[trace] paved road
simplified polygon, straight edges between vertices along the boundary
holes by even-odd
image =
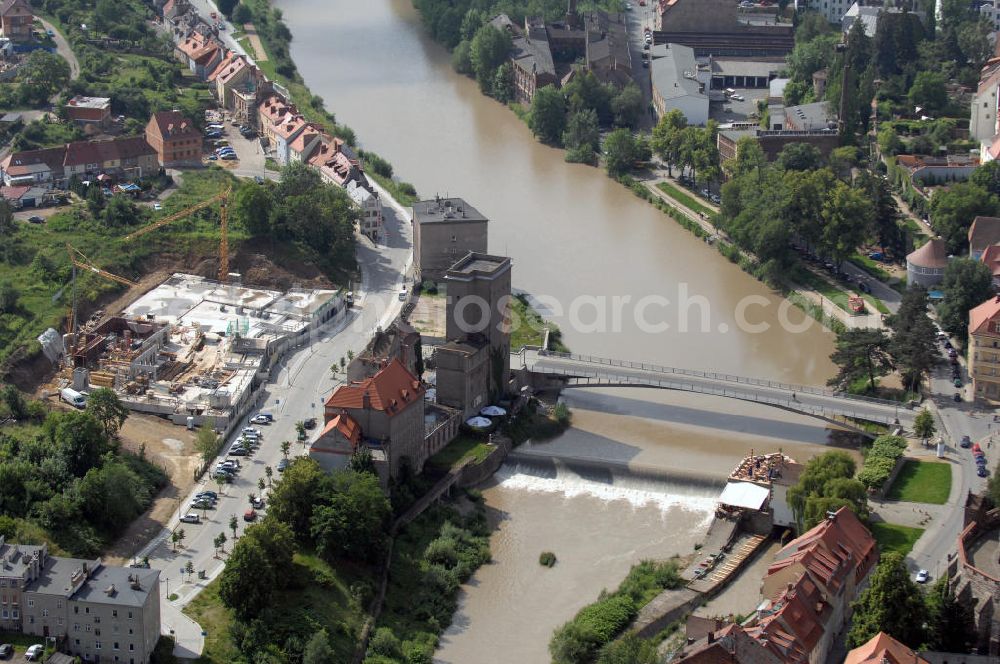
[[[215,3],[210,0],[191,0],[190,4],[207,23],[212,24],[216,21],[211,18],[211,14],[214,13],[221,19],[224,26],[224,30],[220,30],[219,37],[228,48],[238,54],[247,56],[251,62],[255,62],[253,55],[248,53],[232,36],[234,29],[234,25],[223,16],[219,11]]]
[[[230,541],[225,549],[231,550],[233,534],[228,525],[231,515],[237,515],[240,532],[245,525],[242,516],[248,507],[250,493],[259,494],[258,480],[265,477],[265,466],[274,469],[274,478],[280,477],[276,470],[281,457],[280,444],[283,440],[296,441],[295,423],[313,416],[322,422],[322,403],[340,381],[330,370],[330,366],[352,351],[359,354],[377,326],[386,327],[399,312],[403,303],[398,300],[398,286],[409,272],[412,262],[411,226],[406,211],[382,191],[385,208],[387,242],[377,245],[359,235],[357,254],[362,273],[362,283],[354,288],[357,306],[325,327],[287,357],[273,372],[272,381],[263,392],[260,409],[273,413],[276,419],[272,425],[263,427],[263,444],[254,456],[242,458],[242,469],[235,481],[223,489],[216,509],[198,513],[203,516],[202,524],[179,524],[179,517],[187,511],[194,493],[204,490],[220,490],[214,481],[202,481],[178,506],[178,510],[164,531],[136,557],[149,556],[152,567],[163,571],[161,610],[164,633],[173,632],[177,640],[176,655],[184,657],[198,656],[203,648],[202,628],[179,612],[224,567],[224,557],[216,557],[212,540],[222,531]],[[185,539],[176,554],[172,549],[169,534],[178,528],[184,528]],[[205,571],[208,579],[200,581],[180,572],[190,560],[196,569]],[[291,454],[298,455],[306,452],[303,444],[293,443]],[[179,595],[175,602],[165,599],[172,593]]]
[[[540,355],[535,351],[526,351],[523,356],[512,355],[512,366],[523,366],[533,371],[558,375],[579,376],[599,384],[657,385],[664,388],[730,397],[753,402],[774,405],[786,409],[827,418],[845,416],[887,423],[898,421],[907,427],[912,424],[914,412],[896,403],[843,395],[823,388],[794,385],[738,376],[663,367],[581,356]]]
[[[51,30],[54,35],[53,39],[56,43],[57,53],[59,55],[67,61],[70,67],[70,80],[75,80],[79,77],[80,69],[78,61],[69,44],[62,33],[52,24],[44,19],[37,17],[46,30]]]
[[[649,130],[655,123],[652,112],[652,95],[650,73],[650,69],[643,67],[642,57],[644,41],[643,26],[652,26],[652,15],[649,7],[640,7],[633,1],[633,10],[625,12],[626,24],[629,36],[629,45],[633,77],[643,94],[644,106],[647,110],[642,114],[639,128]]]
[[[990,434],[999,432],[1000,424],[993,422],[993,410],[969,401],[971,397],[966,365],[962,362],[963,380],[967,386],[958,389],[953,386],[950,366],[942,352],[942,362],[929,379],[932,407],[936,410],[939,432],[947,444],[945,459],[952,465],[952,486],[948,503],[941,507],[940,516],[933,519],[907,559],[908,565],[912,571],[927,569],[934,578],[944,573],[949,558],[956,550],[957,540],[962,528],[964,502],[969,492],[978,493],[985,488],[987,479],[978,477],[973,457],[970,450],[958,447],[962,436],[967,435],[980,442],[987,455],[989,469],[996,468],[996,456],[1000,451],[1000,447],[995,450],[989,443]],[[954,402],[953,397],[956,392],[962,394],[963,402]]]

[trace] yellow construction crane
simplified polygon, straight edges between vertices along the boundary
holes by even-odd
[[[124,241],[130,241],[176,221],[187,217],[197,211],[212,206],[216,201],[220,202],[220,214],[219,281],[226,281],[229,271],[228,236],[228,199],[231,193],[231,185],[226,190],[181,211],[167,216],[135,231],[125,236]]]
[[[94,265],[86,255],[68,243],[66,245],[73,269],[72,274],[72,307],[70,315],[71,330],[75,333],[77,330],[77,308],[76,285],[77,269],[87,270],[109,280],[113,281],[126,286],[133,287],[138,286],[138,283],[123,277],[116,275]]]

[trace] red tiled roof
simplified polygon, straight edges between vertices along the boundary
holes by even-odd
[[[248,64],[245,59],[240,56],[235,56],[230,60],[228,65],[220,65],[213,74],[221,83],[225,85],[240,73],[247,68]],[[223,70],[220,72],[220,67]]]
[[[775,563],[768,569],[768,576],[772,573],[771,568],[789,559],[800,560],[809,570],[817,570],[819,581],[829,577],[831,567],[838,561],[849,568],[858,578],[862,578],[869,572],[876,562],[876,547],[875,540],[853,512],[845,506],[837,511],[832,519],[827,519],[791,542],[781,549],[775,556]],[[843,567],[839,570],[841,583],[848,568]]]
[[[968,239],[971,251],[983,250],[990,245],[997,244],[1000,240],[1000,218],[996,217],[978,216],[974,218],[968,232]]]
[[[329,433],[335,429],[348,440],[355,445],[360,444],[361,434],[361,426],[350,415],[343,413],[336,416],[328,422],[321,433],[321,437]]]
[[[201,135],[191,122],[178,111],[163,111],[153,114],[150,120],[150,125],[155,125],[162,138],[197,137]]]
[[[821,591],[806,575],[802,575],[794,585],[784,591],[775,601],[770,612],[761,617],[757,626],[747,630],[748,634],[790,664],[803,664],[809,661],[809,656],[813,649],[823,636],[825,629],[824,625],[831,612],[831,606],[824,601]]]
[[[864,644],[850,651],[845,658],[844,664],[929,664],[928,660],[920,657],[913,651],[884,632],[880,632]]]
[[[10,187],[0,187],[0,198],[17,201],[31,188],[27,186],[12,186]]]
[[[980,260],[990,268],[994,277],[1000,276],[1000,245],[995,244],[986,248],[980,258]]]
[[[1000,332],[991,328],[990,322],[995,320],[1000,314],[1000,295],[986,301],[974,308],[969,313],[969,330],[970,334],[981,335],[1000,336]]]
[[[80,141],[67,144],[64,166],[74,166],[137,158],[141,156],[157,154],[149,144],[143,135],[123,138],[95,141]]]
[[[15,168],[19,166],[27,166],[39,164],[45,164],[51,170],[60,170],[64,163],[66,151],[66,146],[59,146],[57,147],[18,152],[11,155],[3,162],[5,170],[13,174],[15,173]]]
[[[326,408],[369,409],[380,411],[392,416],[404,410],[409,404],[422,399],[425,391],[421,383],[399,360],[394,358],[391,362],[372,377],[362,381],[338,387],[326,402]]]
[[[182,42],[177,44],[177,48],[187,56],[193,59],[196,53],[205,47],[206,41],[200,33],[194,32]]]

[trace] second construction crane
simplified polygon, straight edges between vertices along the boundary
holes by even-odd
[[[216,202],[220,202],[220,233],[219,256],[219,269],[218,278],[220,282],[226,282],[229,272],[228,223],[228,200],[231,193],[231,185],[222,192],[185,209],[158,220],[125,236],[124,240],[129,241],[147,234],[171,223],[187,217],[195,212],[209,207]]]

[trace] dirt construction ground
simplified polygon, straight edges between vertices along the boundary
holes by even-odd
[[[142,414],[131,414],[126,421],[120,436],[124,447],[137,455],[144,444],[146,458],[166,471],[169,477],[169,484],[156,496],[150,509],[133,522],[117,542],[109,548],[104,557],[109,564],[130,564],[132,556],[161,531],[177,509],[180,501],[187,495],[194,483],[194,473],[201,459],[194,449],[194,432],[158,417]]]

